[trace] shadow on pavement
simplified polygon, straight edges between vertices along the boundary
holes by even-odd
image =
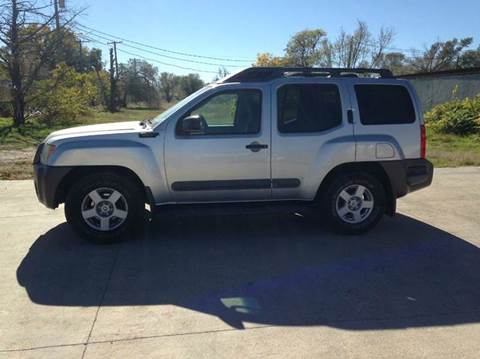
[[[190,217],[154,220],[139,238],[110,246],[96,246],[85,242],[74,235],[67,224],[59,225],[37,239],[17,270],[17,281],[26,289],[32,301],[43,305],[66,306],[117,306],[171,304],[214,315],[236,328],[243,328],[244,322],[278,325],[324,325],[355,330],[404,328],[410,326],[433,326],[480,322],[480,252],[477,247],[457,237],[409,217],[398,215],[393,219],[386,218],[371,234],[360,236],[337,236],[305,218],[283,215],[258,216]]]

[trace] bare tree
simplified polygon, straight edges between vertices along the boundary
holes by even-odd
[[[359,63],[365,60],[369,53],[369,48],[371,36],[366,23],[359,21],[357,28],[353,34],[348,34],[342,29],[337,39],[333,45],[333,63],[338,66],[348,68],[357,67]]]
[[[393,41],[395,34],[393,28],[384,28],[382,27],[379,34],[377,39],[374,39],[372,45],[371,50],[371,54],[370,67],[374,68],[381,66],[385,55],[385,52],[390,45]]]
[[[54,29],[55,19],[55,13],[52,11],[50,1],[24,0],[5,0],[0,2],[0,41],[3,45],[0,49],[0,66],[5,72],[9,78],[14,124],[17,128],[25,123],[25,113],[26,99],[46,62],[54,56],[61,43],[63,27],[70,23],[78,13],[71,15],[69,19],[64,19],[63,23],[58,29]]]

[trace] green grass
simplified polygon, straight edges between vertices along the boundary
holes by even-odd
[[[480,166],[480,135],[474,135],[462,136],[439,133],[427,128],[427,158],[432,161],[435,167],[448,167],[471,166]]]
[[[11,118],[0,118],[0,150],[13,149],[22,149],[34,147],[44,139],[49,133],[66,127],[113,122],[130,121],[137,121],[152,118],[159,114],[163,110],[156,110],[140,108],[134,109],[124,109],[119,112],[113,113],[102,111],[94,111],[90,114],[81,116],[73,125],[58,125],[50,127],[34,122],[30,122],[20,129],[13,128]]]

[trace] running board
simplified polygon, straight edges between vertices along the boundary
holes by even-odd
[[[312,202],[306,201],[280,201],[276,202],[265,202],[243,203],[216,203],[194,204],[187,204],[163,205],[155,206],[152,212],[156,215],[168,214],[168,215],[191,216],[213,216],[236,215],[243,214],[243,215],[266,214],[276,214],[280,213],[285,214],[292,214],[305,211],[313,208]]]

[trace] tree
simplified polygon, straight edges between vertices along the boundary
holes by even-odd
[[[370,67],[375,68],[380,67],[380,66],[384,60],[386,50],[390,45],[393,41],[395,34],[393,28],[384,28],[382,27],[378,36],[377,39],[374,39],[372,44],[371,51],[371,59],[369,65]],[[396,57],[394,56],[390,56],[390,60]]]
[[[225,67],[221,66],[223,67],[219,67],[216,75],[213,80],[215,82],[220,80],[229,75],[229,72]]]
[[[424,72],[438,71],[459,68],[461,68],[463,51],[472,44],[474,38],[468,37],[459,40],[455,38],[444,42],[435,42],[420,55],[414,58],[410,63],[417,71]]]
[[[254,66],[267,67],[275,67],[288,66],[288,61],[283,57],[277,57],[273,55],[270,53],[258,53],[257,56],[256,62],[252,65]]]
[[[384,55],[378,65],[378,67],[390,69],[395,75],[400,75],[409,72],[409,68],[406,62],[406,57],[403,53],[399,52],[391,52]]]
[[[347,68],[351,68],[358,67],[359,63],[364,62],[368,58],[370,47],[371,34],[366,23],[359,21],[356,29],[353,34],[348,34],[342,29],[336,41],[330,46],[332,61],[336,66]]]
[[[159,78],[160,86],[160,90],[164,97],[167,102],[171,102],[173,99],[177,90],[178,90],[178,77],[171,73],[164,72],[160,74],[160,80]]]
[[[55,16],[46,12],[50,5],[34,0],[5,0],[0,3],[0,42],[4,45],[0,50],[0,67],[4,69],[8,76],[10,82],[14,124],[17,128],[25,123],[25,113],[26,99],[34,84],[48,60],[55,56],[63,37],[64,26],[74,18],[76,14],[66,21],[59,29],[53,30],[52,26]]]
[[[308,29],[297,33],[290,39],[285,50],[285,57],[287,62],[293,66],[308,67],[312,67],[319,61],[322,54],[321,44],[327,33],[321,29],[308,30]]]
[[[200,78],[198,74],[188,74],[188,75],[180,77],[180,87],[185,97],[195,92],[201,88],[205,85],[203,81]]]
[[[143,102],[147,103],[149,105],[158,104],[159,97],[158,94],[158,82],[157,78],[158,74],[158,69],[146,61],[137,59],[130,59],[127,64],[120,64],[120,80],[123,91],[123,106],[126,106],[128,101],[131,101],[136,103]]]
[[[465,68],[480,67],[480,45],[477,50],[468,50],[464,52],[461,56],[459,61],[459,65],[461,68]]]
[[[51,72],[49,78],[38,81],[33,91],[34,95],[37,91],[40,96],[35,96],[31,103],[32,108],[36,110],[40,113],[40,120],[50,126],[53,122],[67,124],[74,123],[78,115],[88,112],[90,104],[96,102],[99,95],[95,85],[94,78],[87,73],[79,73],[72,67],[65,64],[61,64]]]

